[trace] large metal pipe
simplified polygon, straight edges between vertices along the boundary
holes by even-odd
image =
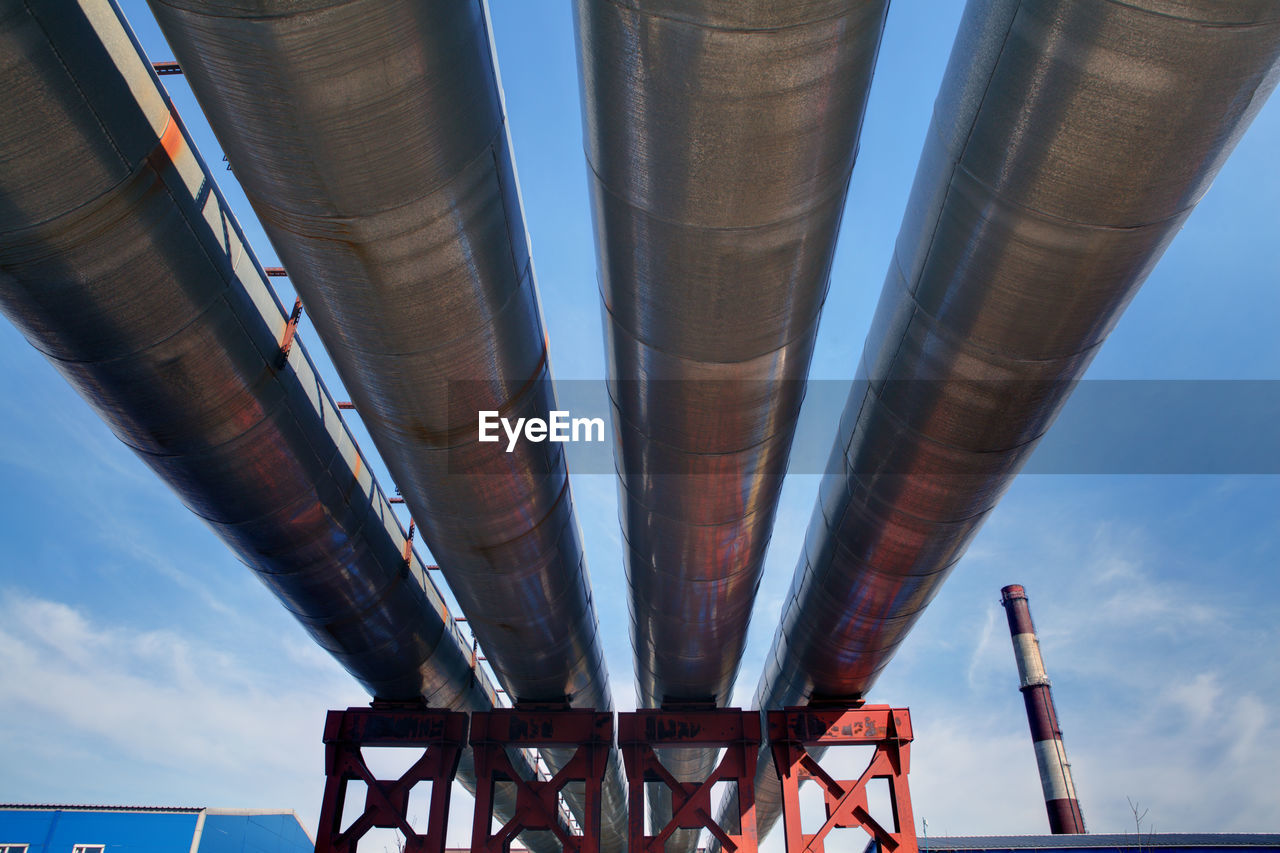
[[[580,74],[601,289],[609,341],[609,368],[638,700],[643,707],[694,701],[726,705],[738,670],[803,393],[887,6],[886,0],[819,0],[805,4],[575,0]],[[716,757],[714,750],[666,750],[662,760],[683,780],[706,778]],[[683,833],[669,849],[693,849],[698,833]]]
[[[1087,832],[1075,790],[1052,697],[1051,686],[1045,670],[1025,591],[1021,585],[1008,585],[1001,590],[1019,674],[1020,688],[1028,716],[1051,832],[1055,834],[1077,834]]]
[[[479,670],[416,553],[406,559],[406,536],[299,340],[281,357],[287,318],[221,195],[118,12],[107,0],[81,3],[4,0],[0,4],[0,170],[0,308],[138,456],[162,478],[286,606],[312,636],[378,699],[423,699],[433,706],[473,711],[493,708],[494,688]],[[459,776],[474,791],[474,772],[468,754]]]
[[[606,668],[561,444],[519,442],[514,451],[477,441],[478,411],[545,418],[556,407],[546,343],[486,13],[482,0],[251,0],[150,0],[153,10],[255,210],[287,269],[359,412],[502,685],[519,701],[570,700],[573,706],[612,710]],[[626,845],[626,796],[616,757],[605,790],[603,850],[614,853]]]
[[[1258,0],[1195,2],[1188,0],[972,0],[966,10],[941,90],[894,256],[821,489],[789,598],[756,694],[759,708],[802,704],[814,695],[853,698],[866,693],[1033,450],[1126,306],[1204,192],[1280,76],[1280,4]],[[778,783],[765,753],[755,794],[762,835],[778,816]]]

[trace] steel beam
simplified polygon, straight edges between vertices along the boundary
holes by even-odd
[[[567,708],[554,710],[503,709],[472,715],[471,739],[478,782],[472,834],[472,853],[507,853],[516,834],[527,831],[551,832],[568,853],[599,853],[601,846],[601,814],[602,790],[613,745],[613,714]],[[512,763],[508,750],[560,748],[576,748],[550,779],[524,779]],[[512,783],[517,789],[515,813],[496,833],[492,831],[495,787],[499,783]],[[567,802],[565,787],[576,780],[584,784],[581,831],[575,833],[563,820],[561,804]]]
[[[863,828],[877,843],[880,850],[889,853],[918,853],[907,779],[910,743],[913,738],[909,711],[904,708],[853,705],[833,708],[797,707],[768,712],[768,732],[775,770],[781,783],[785,837],[787,853],[823,853],[830,830],[838,828]],[[825,750],[831,747],[870,745],[876,747],[867,767],[856,780],[836,780],[818,762],[818,753],[807,750],[810,745]],[[819,783],[824,793],[826,820],[815,833],[803,833],[799,801],[799,785],[808,779]],[[888,781],[891,810],[890,825],[886,826],[869,813],[867,785],[878,778]]]
[[[629,790],[629,853],[664,853],[666,842],[679,830],[706,830],[730,853],[754,853],[757,849],[754,790],[754,779],[761,740],[760,713],[732,708],[711,710],[643,710],[619,714],[619,746],[623,755]],[[692,748],[724,748],[724,755],[705,778],[690,781],[678,779],[660,760],[655,749]],[[671,812],[669,819],[650,834],[645,829],[644,793],[647,781],[665,785],[664,796],[670,796]],[[732,830],[733,813],[716,821],[710,797],[715,783],[728,781],[737,787],[737,831]]]
[[[356,853],[360,838],[373,828],[399,829],[404,838],[403,853],[445,853],[451,788],[466,741],[468,721],[466,713],[429,709],[419,703],[374,703],[372,707],[329,711],[324,732],[326,783],[316,844],[316,853]],[[397,779],[387,780],[376,778],[361,753],[364,746],[422,748],[421,757]],[[422,834],[415,831],[407,821],[410,792],[416,784],[430,782],[432,786],[427,826]],[[350,781],[365,781],[368,790],[363,812],[342,831],[344,801]]]

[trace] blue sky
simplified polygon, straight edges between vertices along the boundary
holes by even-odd
[[[911,780],[917,818],[927,818],[930,835],[1047,831],[998,589],[1009,582],[1027,586],[1086,820],[1093,831],[1123,831],[1133,825],[1125,797],[1140,801],[1158,831],[1276,831],[1280,818],[1275,768],[1280,765],[1280,533],[1280,476],[1035,476],[1020,477],[873,692],[872,700],[911,706],[917,732]],[[260,584],[107,429],[11,326],[0,326],[0,541],[0,801],[122,802],[294,808],[314,827],[323,780],[320,735],[325,709],[368,701],[361,688],[315,646]],[[1091,379],[1280,379],[1280,240],[1275,232],[1280,195],[1280,98],[1266,107],[1093,364]],[[604,363],[569,3],[544,0],[489,0],[555,374],[560,379],[599,379]],[[813,378],[848,379],[853,372],[890,255],[961,6],[932,0],[894,0],[886,29],[812,371]],[[635,703],[613,477],[584,474],[573,479],[616,700],[623,709]],[[736,695],[748,703],[773,634],[816,494],[816,476],[793,476],[786,485]],[[276,262],[180,77],[165,82],[265,265]],[[124,7],[152,59],[171,58],[143,2]],[[459,798],[450,843],[464,842],[469,802]],[[318,362],[324,353],[304,322],[300,336]],[[325,364],[335,398],[346,396]]]

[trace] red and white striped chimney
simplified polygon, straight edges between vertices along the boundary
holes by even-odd
[[[1002,600],[1007,616],[1020,678],[1020,686],[1027,712],[1046,804],[1051,832],[1055,834],[1085,833],[1084,822],[1074,787],[1051,694],[1050,683],[1045,671],[1024,588],[1018,584],[1002,588]]]

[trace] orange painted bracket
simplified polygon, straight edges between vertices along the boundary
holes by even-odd
[[[288,320],[280,345],[280,352],[278,360],[278,366],[281,370],[287,362],[289,352],[295,337],[298,324],[302,314],[302,303],[298,297]]]
[[[413,544],[415,533],[415,522],[411,518],[410,521],[404,545],[403,556],[406,565],[411,564],[413,553]]]
[[[833,828],[862,827],[886,853],[919,853],[907,780],[912,732],[909,710],[900,707],[851,705],[844,707],[795,707],[767,713],[769,737],[775,769],[782,785],[783,813],[787,853],[824,853],[824,841]],[[807,747],[870,746],[876,747],[866,769],[857,780],[838,780],[827,774]],[[808,834],[802,831],[799,801],[800,782],[813,780],[823,788],[826,819],[816,833]],[[867,785],[875,779],[887,779],[892,816],[889,827],[882,824],[868,812]]]

